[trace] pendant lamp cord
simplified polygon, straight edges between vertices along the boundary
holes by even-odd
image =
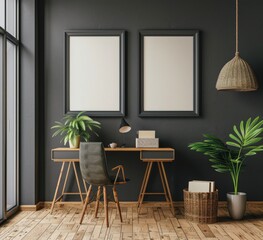
[[[239,6],[239,0],[236,0],[236,55],[239,55],[239,42],[238,44],[239,36],[239,10],[238,12]]]

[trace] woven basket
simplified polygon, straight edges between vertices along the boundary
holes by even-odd
[[[208,193],[202,193],[188,192],[185,188],[184,190],[184,205],[185,217],[186,219],[194,222],[203,223],[214,223],[217,221],[218,201],[218,190]]]

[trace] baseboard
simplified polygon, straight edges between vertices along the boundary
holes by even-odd
[[[57,201],[56,206],[64,207],[62,206],[73,207],[77,207],[82,208],[82,204],[80,202],[76,202],[69,201],[65,202],[58,202]],[[169,206],[170,203],[166,202],[143,202],[143,206],[146,207],[160,207]],[[120,201],[121,208],[122,207],[137,207],[137,201]],[[51,201],[47,201],[43,204],[45,208],[51,207],[52,202]],[[183,202],[174,202],[175,207],[183,207]],[[111,207],[115,206],[115,203],[113,202],[109,202],[108,204],[110,208]],[[90,204],[92,206],[96,204],[93,202]]]
[[[35,205],[20,205],[20,210],[23,211],[37,211],[43,208],[50,208],[52,203],[51,201],[43,201],[45,202],[40,202]],[[56,207],[71,207],[82,208],[82,204],[79,202],[75,202],[69,201],[67,202],[58,202],[56,203]],[[144,202],[143,205],[145,207],[160,207],[169,206],[167,202]],[[137,205],[137,201],[123,201],[119,204],[123,207],[136,207]],[[263,201],[248,201],[247,204],[248,207],[251,206],[263,207]],[[182,201],[178,201],[174,202],[174,207],[182,207],[184,206],[184,202]],[[227,207],[227,205],[226,201],[219,201],[218,204],[219,207]],[[110,207],[114,207],[116,203],[112,202],[108,202]],[[94,204],[95,203],[91,203],[92,208]]]
[[[39,202],[35,205],[20,205],[20,211],[37,211],[43,208],[44,206],[44,202]]]

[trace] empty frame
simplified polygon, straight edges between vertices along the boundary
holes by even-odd
[[[141,69],[140,78],[140,111],[139,115],[142,117],[192,117],[199,116],[199,105],[198,86],[199,82],[198,43],[199,34],[198,31],[188,30],[146,30],[140,32],[140,46],[141,60],[140,65]]]
[[[65,32],[65,105],[65,113],[72,112],[86,111],[89,116],[125,116],[125,59],[125,32],[118,30],[87,30],[85,31],[70,31]]]

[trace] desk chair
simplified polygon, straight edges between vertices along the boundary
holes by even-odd
[[[117,184],[125,184],[126,180],[123,166],[121,165],[115,167],[111,170],[116,170],[117,172],[115,176],[110,176],[107,169],[107,162],[104,149],[103,144],[99,142],[91,142],[87,143],[80,143],[80,168],[83,179],[90,185],[88,189],[84,205],[82,211],[81,215],[80,224],[82,223],[84,216],[91,194],[92,186],[98,186],[96,201],[95,210],[95,217],[97,217],[98,210],[99,206],[99,202],[101,194],[101,188],[103,188],[104,208],[107,227],[109,227],[108,214],[108,208],[107,191],[106,186],[112,186],[113,190],[113,194],[115,203],[118,210],[121,222],[122,222],[122,217],[116,187]],[[119,177],[120,173],[122,173],[122,177]]]

